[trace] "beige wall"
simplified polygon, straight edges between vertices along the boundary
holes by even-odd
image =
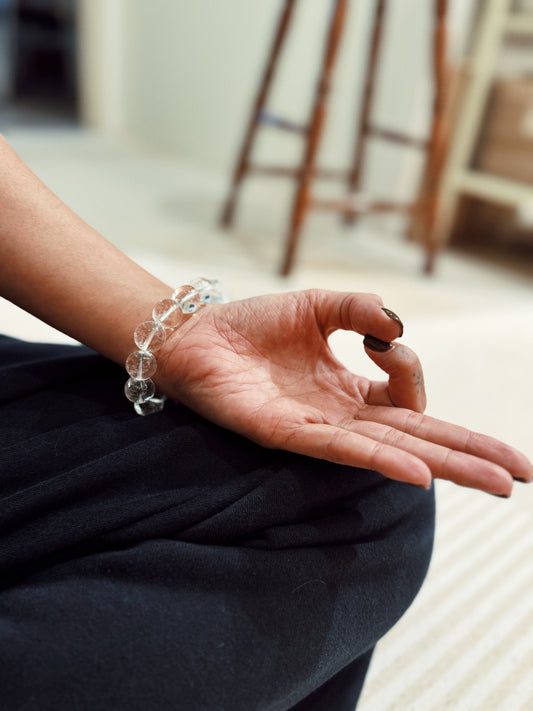
[[[80,97],[80,110],[83,122],[87,125],[105,132],[118,133],[124,131],[124,119],[126,110],[124,88],[126,74],[124,48],[124,16],[127,6],[124,0],[78,0],[78,54]]]
[[[123,132],[155,148],[219,170],[229,171],[236,153],[281,3],[275,0],[81,0],[81,14],[83,103],[86,122],[103,130]],[[386,51],[380,76],[376,120],[385,127],[423,135],[427,125],[430,100],[430,25],[432,1],[428,0],[403,0],[392,3],[386,30]],[[352,1],[336,77],[321,161],[329,166],[345,166],[349,160],[365,53],[369,36],[369,17],[375,0]],[[299,3],[295,23],[271,101],[272,108],[295,120],[305,120],[313,90],[330,0],[308,0]],[[408,158],[405,151],[376,145],[368,178],[373,190],[401,197],[416,173],[417,157]],[[299,138],[264,129],[258,152],[265,162],[294,162],[300,154]],[[452,3],[452,45],[460,45],[471,3],[458,0]]]

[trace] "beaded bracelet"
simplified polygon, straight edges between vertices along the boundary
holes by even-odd
[[[139,350],[132,352],[126,360],[125,367],[130,377],[126,383],[124,390],[127,399],[133,403],[136,413],[143,416],[158,412],[163,409],[166,396],[157,397],[155,391],[155,385],[151,379],[158,368],[154,354],[165,344],[167,331],[174,331],[201,306],[208,303],[222,303],[224,299],[218,287],[218,281],[200,277],[174,291],[171,298],[159,301],[155,306],[152,313],[153,320],[141,323],[134,332],[134,340]]]

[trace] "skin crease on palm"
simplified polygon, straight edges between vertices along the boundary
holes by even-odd
[[[378,295],[346,294],[323,291],[307,291],[257,297],[244,301],[205,307],[174,332],[158,355],[158,384],[163,393],[219,424],[244,435],[266,447],[279,448],[348,465],[377,470],[385,476],[427,488],[436,477],[501,496],[510,496],[513,480],[531,481],[533,470],[525,455],[495,439],[424,415],[426,401],[421,364],[413,350],[397,342],[382,353],[366,347],[366,354],[388,375],[388,381],[372,381],[349,372],[335,357],[328,346],[328,336],[339,327],[389,342],[400,336],[401,324],[388,316]]]

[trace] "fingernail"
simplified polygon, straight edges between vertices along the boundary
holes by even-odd
[[[382,340],[370,335],[371,334],[365,334],[363,342],[364,346],[368,348],[373,351],[380,352],[386,352],[392,348],[392,344],[388,342]]]
[[[383,307],[382,309],[389,318],[395,321],[399,324],[400,328],[400,332],[399,337],[401,337],[402,336],[404,331],[404,327],[402,322],[398,315],[394,313],[394,312],[387,308]]]

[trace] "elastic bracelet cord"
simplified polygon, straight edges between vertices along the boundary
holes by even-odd
[[[132,352],[126,360],[125,367],[130,377],[125,385],[124,391],[127,399],[133,403],[137,414],[144,416],[162,411],[167,397],[156,395],[154,383],[151,379],[157,368],[155,354],[165,343],[168,332],[176,330],[189,317],[202,306],[209,303],[222,303],[224,299],[218,287],[220,282],[200,277],[174,291],[170,298],[159,301],[155,306],[152,313],[153,320],[143,322],[135,329],[134,340],[139,350]]]

